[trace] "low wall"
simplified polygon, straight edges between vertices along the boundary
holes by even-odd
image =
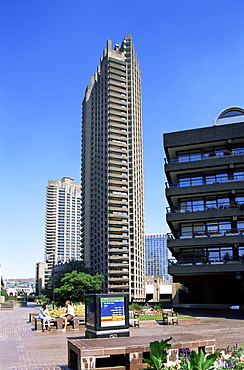
[[[25,301],[14,301],[14,306],[17,307],[27,307],[27,302]]]
[[[147,364],[143,362],[143,358],[149,358],[150,346],[150,342],[156,340],[160,341],[165,338],[155,336],[149,337],[129,337],[94,339],[76,339],[68,340],[68,366],[70,369],[83,370],[93,370],[97,369],[110,370],[135,370],[147,368]],[[188,348],[196,351],[197,352],[202,348],[206,354],[214,353],[216,343],[215,339],[209,338],[204,338],[191,334],[191,339],[188,339],[186,335],[180,334],[176,334],[171,342],[171,348],[168,352],[168,359],[174,361],[178,359],[179,348]]]

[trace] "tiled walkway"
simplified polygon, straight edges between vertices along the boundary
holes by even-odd
[[[67,338],[84,337],[84,328],[77,331],[70,329],[65,332],[58,331],[54,328],[49,332],[35,331],[32,324],[28,322],[30,312],[39,312],[33,305],[29,303],[28,307],[16,307],[12,310],[0,310],[0,370],[68,370],[67,347]],[[226,317],[221,317],[221,313],[217,315],[214,312],[212,316],[205,316],[201,311],[197,320],[180,320],[179,325],[171,326],[164,326],[158,325],[155,321],[142,323],[140,328],[130,328],[130,336],[160,336],[162,333],[162,338],[168,337],[180,334],[188,338],[195,335],[200,335],[204,338],[216,338],[217,347],[223,347],[237,343],[244,345],[244,317],[240,317],[240,312],[232,312]],[[114,338],[115,342],[120,339]]]

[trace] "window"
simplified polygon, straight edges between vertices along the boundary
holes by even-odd
[[[227,110],[229,111],[223,113],[218,117],[221,118],[232,117],[242,115],[244,114],[244,111],[242,110],[234,109],[230,109],[232,110]]]

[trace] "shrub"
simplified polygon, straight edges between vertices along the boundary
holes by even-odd
[[[131,303],[133,304],[129,305],[129,310],[133,311],[137,310],[137,311],[141,310],[141,306],[137,303]]]

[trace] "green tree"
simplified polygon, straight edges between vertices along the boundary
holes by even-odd
[[[83,272],[87,274],[91,274],[91,270],[85,266],[84,261],[72,260],[62,265],[58,265],[59,269],[57,273],[55,270],[54,277],[54,284],[55,288],[59,288],[63,285],[62,281],[63,277],[68,273],[71,273],[72,271]]]
[[[46,295],[42,294],[43,295],[39,295],[35,297],[35,301],[38,303],[43,304],[44,302],[49,303],[50,301],[50,300]]]
[[[55,288],[59,288],[63,285],[62,280],[65,275],[65,274],[70,273],[73,271],[82,272],[89,274],[91,274],[91,270],[85,266],[84,261],[72,260],[70,261],[65,263],[61,265],[58,265],[58,268],[55,267],[54,272],[54,286]],[[53,277],[52,275],[48,283],[41,293],[47,297],[51,301],[53,297]],[[56,297],[55,295],[55,300],[56,300],[58,296]]]
[[[101,290],[102,283],[105,278],[101,275],[96,274],[95,276],[82,272],[73,271],[70,273],[66,273],[62,280],[61,280],[63,284],[60,288],[56,288],[55,291],[56,296],[61,302],[65,302],[66,300],[70,300],[74,302],[80,302],[84,301],[84,294],[93,292]]]
[[[1,296],[4,296],[6,301],[8,300],[8,295],[6,290],[5,289],[1,289]]]

